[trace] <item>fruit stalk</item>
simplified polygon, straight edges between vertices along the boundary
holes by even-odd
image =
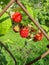
[[[49,41],[49,37],[40,25],[29,13],[28,12],[19,0],[16,2],[23,10],[29,17],[33,22],[40,30]]]

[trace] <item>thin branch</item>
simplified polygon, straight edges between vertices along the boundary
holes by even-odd
[[[28,12],[19,0],[16,2],[23,10],[29,17],[33,22],[40,30],[49,41],[49,36],[47,34],[40,25],[29,13]]]
[[[41,59],[45,58],[49,53],[49,50],[48,50],[40,56],[36,58],[32,61],[24,65],[30,65],[36,62]]]
[[[4,14],[9,7],[15,2],[15,0],[11,0],[7,5],[2,11],[0,14],[0,17]]]
[[[10,55],[13,59],[15,63],[15,65],[17,65],[17,62],[15,58],[9,49],[1,42],[0,41],[0,45],[5,48],[5,49]]]

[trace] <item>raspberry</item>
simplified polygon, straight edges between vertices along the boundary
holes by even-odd
[[[12,20],[15,22],[21,22],[22,18],[22,17],[21,13],[17,12],[12,15]]]
[[[20,31],[20,33],[21,37],[25,38],[28,37],[29,31],[29,29],[25,27],[26,28],[22,28]]]
[[[41,40],[43,36],[42,33],[37,33],[39,34],[36,34],[34,38],[36,41],[40,41]]]
[[[20,29],[19,25],[17,25],[13,27],[13,29],[15,32],[19,32],[20,30]]]

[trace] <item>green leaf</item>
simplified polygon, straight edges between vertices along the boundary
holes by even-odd
[[[49,29],[46,25],[41,25],[42,28],[47,32]]]
[[[26,4],[26,8],[28,12],[29,12],[32,17],[34,17],[33,11],[32,8],[27,5]]]
[[[49,36],[49,31],[48,34]]]
[[[4,35],[4,34],[8,33],[9,30],[12,24],[11,25],[11,20],[7,13],[4,13],[3,16],[0,17],[0,35]]]

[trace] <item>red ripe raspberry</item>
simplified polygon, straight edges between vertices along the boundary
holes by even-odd
[[[17,12],[12,15],[12,20],[15,22],[21,22],[22,18],[22,17],[21,13]]]
[[[28,37],[29,31],[29,29],[25,27],[26,28],[21,29],[20,32],[21,37],[25,38]]]
[[[42,39],[43,35],[42,33],[37,33],[39,34],[36,34],[34,38],[36,41],[40,41]]]

